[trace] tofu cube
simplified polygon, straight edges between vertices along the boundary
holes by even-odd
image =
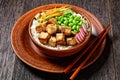
[[[46,28],[46,30],[49,34],[53,35],[52,34],[56,33],[57,29],[54,24],[48,24]]]
[[[62,26],[58,25],[58,27],[57,32],[61,32],[62,28]]]
[[[65,35],[62,33],[57,33],[56,36],[57,44],[62,44],[62,45],[66,44],[65,39]]]
[[[41,32],[45,31],[45,26],[39,25],[40,26],[36,26],[36,31],[37,33],[41,33]]]
[[[49,40],[48,44],[51,46],[55,47],[56,45],[56,38],[51,36],[51,38]]]
[[[50,34],[46,32],[41,32],[38,39],[39,39],[41,43],[46,44],[47,44],[48,41],[50,37]]]
[[[52,19],[48,20],[48,24],[58,24],[56,19],[54,18],[50,18]]]
[[[76,45],[77,44],[76,40],[72,37],[68,38],[67,39],[67,45],[72,46]]]
[[[37,19],[41,17],[41,13],[37,13],[35,16],[35,19]]]
[[[64,26],[64,34],[67,36],[71,35],[71,28],[66,26],[65,28]]]

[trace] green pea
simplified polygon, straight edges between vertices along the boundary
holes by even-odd
[[[76,25],[73,25],[72,30],[75,30],[76,29]]]
[[[57,21],[60,20],[60,17],[57,17]]]
[[[79,31],[80,26],[77,25],[77,26],[76,30]]]
[[[80,21],[80,17],[78,16],[77,16],[73,19]]]
[[[61,17],[60,21],[62,21],[60,22],[64,21],[64,17]]]
[[[74,30],[75,35],[77,33],[79,32],[76,30]]]
[[[65,24],[61,23],[61,26],[67,26]]]
[[[78,16],[74,15],[74,19]]]
[[[68,13],[66,14],[68,15],[72,15],[72,13],[70,12]]]
[[[69,17],[73,14],[71,13],[67,13],[63,16],[68,17]]]
[[[78,24],[80,27],[82,25],[82,21],[81,20]]]
[[[69,18],[68,17],[65,21],[69,22]]]
[[[64,17],[64,20],[67,20],[67,17]]]
[[[69,19],[70,24],[73,20],[74,19]]]
[[[68,18],[73,19],[74,19],[74,16],[71,16]]]
[[[60,16],[60,19],[64,17],[62,16]]]
[[[59,18],[59,21],[62,17],[63,19],[63,16],[59,16],[58,20]]]
[[[76,20],[73,20],[73,24],[76,25],[77,24]]]
[[[73,23],[69,23],[68,26],[72,27],[73,25]]]
[[[61,24],[61,21],[58,21],[58,24]]]
[[[68,24],[68,21],[66,20],[65,19],[64,24]]]
[[[65,27],[66,26],[69,25],[67,23],[63,23]]]
[[[73,16],[72,15],[72,14],[68,14],[67,17]]]
[[[77,25],[79,22],[80,21],[76,21]]]

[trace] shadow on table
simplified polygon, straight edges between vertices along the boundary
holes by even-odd
[[[110,37],[107,35],[106,46],[103,52],[103,53],[95,63],[84,69],[80,71],[78,75],[75,80],[81,80],[79,79],[83,80],[82,79],[86,80],[90,77],[91,77],[92,74],[99,70],[106,61],[109,56],[110,51],[112,42],[111,41]],[[39,77],[43,79],[44,80],[69,80],[69,76],[70,77],[72,73],[66,74],[68,75],[62,74],[56,74],[43,72],[32,68],[26,65],[25,65],[29,71],[37,77],[39,78]]]

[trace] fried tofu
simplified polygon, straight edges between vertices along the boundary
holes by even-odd
[[[41,33],[41,32],[45,31],[45,26],[39,25],[40,26],[36,26],[36,31],[37,33]]]
[[[66,26],[64,28],[64,33],[66,36],[70,36],[71,34],[71,28]]]
[[[51,18],[50,21],[49,19],[47,23],[50,24],[58,24],[56,19],[55,18]]]
[[[50,37],[50,34],[46,32],[41,32],[38,39],[39,39],[41,43],[46,44],[47,44],[48,41]]]
[[[48,43],[50,46],[55,47],[56,45],[56,37],[52,37],[51,35],[51,38],[50,38]]]
[[[58,27],[57,32],[61,32],[62,26],[58,25]]]
[[[59,25],[58,26],[57,32],[58,32],[61,33],[59,32],[63,33],[64,31],[64,27]]]
[[[46,28],[46,30],[49,34],[53,34],[56,33],[57,29],[54,24],[48,24]]]
[[[76,40],[72,37],[68,38],[67,39],[67,45],[72,46],[76,45],[77,44]]]
[[[62,33],[57,33],[56,36],[57,44],[62,44],[62,45],[66,44],[65,39],[65,35]]]
[[[72,32],[71,29],[71,27],[65,26],[60,26],[59,24],[57,32],[59,32],[63,33],[67,36],[70,36]]]
[[[37,19],[41,17],[41,15],[42,14],[38,13],[35,15],[35,19]]]
[[[44,27],[48,26],[47,25],[47,21],[44,21],[41,25]]]

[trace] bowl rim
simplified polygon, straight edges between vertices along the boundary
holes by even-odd
[[[35,16],[33,16],[33,17],[29,23],[28,31],[29,33],[30,38],[33,42],[33,43],[37,44],[37,46],[47,49],[48,50],[57,51],[61,52],[60,51],[62,52],[63,51],[73,50],[79,47],[84,46],[84,44],[88,41],[89,41],[90,38],[92,33],[92,22],[91,24],[90,19],[87,18],[87,14],[85,14],[81,11],[79,11],[83,14],[81,14],[75,11],[77,13],[85,17],[85,20],[86,18],[89,24],[89,29],[91,30],[87,33],[89,34],[87,35],[82,43],[78,44],[67,49],[53,49],[42,45],[37,42],[33,37],[31,31],[31,27],[33,20]],[[76,6],[68,4],[63,4],[66,5],[71,6],[75,8],[81,9],[81,7]],[[50,8],[48,9],[53,9],[51,8]],[[84,9],[83,7],[82,9]],[[48,6],[49,6],[49,5],[48,4]],[[61,4],[61,6],[62,6],[62,5]],[[72,7],[72,9],[73,9],[73,8]],[[47,10],[47,9],[46,8],[46,10]],[[36,12],[36,14],[37,14],[37,13]]]

